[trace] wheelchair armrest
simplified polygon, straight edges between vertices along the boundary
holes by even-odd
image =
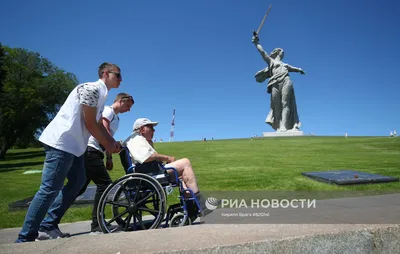
[[[175,183],[178,184],[179,182],[180,181],[178,172],[176,168],[170,166],[168,167],[164,167],[165,170],[173,170],[173,174],[171,175],[169,175],[169,177],[170,181]]]

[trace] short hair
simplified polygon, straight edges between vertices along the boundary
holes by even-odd
[[[99,78],[101,78],[104,71],[113,71],[111,70],[115,68],[118,69],[118,71],[121,71],[119,67],[115,64],[109,63],[110,62],[105,62],[103,63],[99,66],[98,71]]]
[[[123,98],[126,99],[130,99],[131,95],[130,95],[127,93],[121,93],[117,94],[117,95],[114,101],[115,102],[116,102],[121,99]],[[133,98],[132,99],[133,101]]]

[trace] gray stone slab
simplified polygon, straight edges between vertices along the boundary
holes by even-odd
[[[94,203],[94,198],[96,191],[96,185],[89,185],[86,190],[83,194],[77,197],[73,203],[73,205],[80,205],[78,206],[86,205],[90,205]],[[28,209],[29,206],[34,197],[35,196],[31,196],[24,199],[13,202],[8,205],[10,211],[20,210],[24,209]]]
[[[315,180],[331,184],[343,185],[356,184],[367,184],[376,183],[395,182],[400,180],[398,178],[376,174],[371,173],[345,169],[340,170],[335,170],[315,172],[303,172],[302,175],[306,176]]]

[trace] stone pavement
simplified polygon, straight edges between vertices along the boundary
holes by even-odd
[[[188,253],[354,253],[400,253],[400,194],[389,194],[376,196],[335,199],[318,201],[317,206],[321,209],[305,210],[301,213],[296,210],[286,210],[274,211],[266,218],[259,218],[255,221],[248,218],[240,218],[232,216],[221,224],[206,223],[178,228],[169,228],[143,231],[97,235],[92,236],[88,234],[90,222],[79,222],[60,225],[61,231],[74,234],[69,238],[19,244],[12,243],[15,239],[20,229],[16,228],[0,230],[0,253],[125,253],[156,253],[165,252]],[[222,213],[218,209],[212,215],[217,216]]]

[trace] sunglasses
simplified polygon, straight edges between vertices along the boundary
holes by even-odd
[[[108,73],[112,73],[119,79],[123,78],[122,77],[120,73],[118,72],[108,71]]]
[[[123,100],[127,99],[131,100],[134,105],[134,100],[132,96],[125,96],[120,99]]]

